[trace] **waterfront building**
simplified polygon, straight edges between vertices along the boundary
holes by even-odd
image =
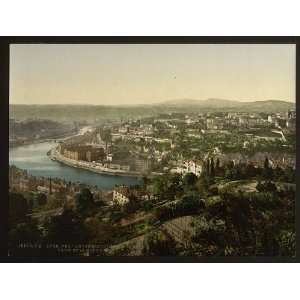
[[[64,157],[78,161],[86,161],[91,162],[103,159],[105,154],[104,153],[104,149],[102,148],[97,148],[93,147],[90,145],[61,145],[59,146],[60,152]]]
[[[89,162],[91,162],[99,160],[104,158],[104,149],[102,148],[92,148],[86,152],[86,160]]]
[[[136,158],[134,162],[136,171],[138,171],[144,173],[148,171],[151,167],[151,162],[149,160],[142,158]]]
[[[73,146],[69,148],[65,148],[63,151],[63,155],[67,158],[75,160],[85,160],[86,156],[86,152],[87,148],[85,148],[77,146]]]

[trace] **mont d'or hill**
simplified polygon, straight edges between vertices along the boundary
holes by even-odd
[[[166,101],[158,105],[166,107],[175,107],[180,108],[191,107],[195,108],[196,107],[200,109],[206,109],[229,110],[233,109],[236,110],[245,110],[247,109],[260,112],[274,112],[281,111],[287,109],[291,109],[295,108],[295,103],[287,102],[288,101],[272,100],[260,101],[244,102],[213,98],[209,98],[211,99],[203,100],[183,99]]]
[[[114,106],[80,105],[10,105],[10,118],[21,120],[31,118],[49,119],[59,121],[98,121],[100,122],[108,119],[123,120],[134,117],[141,117],[173,112],[200,113],[223,111],[234,112],[260,112],[271,113],[285,111],[291,109],[295,109],[295,103],[276,100],[272,100],[248,102],[242,102],[229,100],[217,99],[198,100],[190,99],[181,99],[179,100],[172,100],[156,104],[152,104],[132,106]]]

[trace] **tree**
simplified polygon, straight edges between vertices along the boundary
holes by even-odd
[[[93,195],[89,189],[87,188],[83,188],[80,192],[80,193],[76,195],[76,206],[77,210],[81,212],[85,212],[90,209],[94,207],[94,200]]]
[[[282,169],[283,168],[281,168],[278,166],[277,166],[274,171],[274,179],[280,181],[284,175],[284,173]]]
[[[256,170],[254,166],[252,165],[254,164],[249,163],[251,164],[247,164],[246,168],[246,172],[245,176],[248,178],[249,176],[250,178],[256,176]]]
[[[126,214],[130,214],[136,212],[140,207],[141,206],[140,203],[135,195],[130,195],[130,197],[129,202],[125,203],[123,207],[122,208],[122,212],[123,210]]]
[[[268,157],[266,157],[264,163],[264,168],[267,169],[269,168],[269,161]]]
[[[210,174],[210,162],[209,157],[206,162],[206,173],[208,177]]]
[[[216,163],[216,170],[218,171],[220,168],[220,162],[219,158],[217,158]]]
[[[265,191],[268,192],[273,192],[273,193],[277,191],[277,188],[275,184],[270,181],[266,181],[268,182],[265,182]]]
[[[44,225],[46,232],[46,236],[45,238],[46,242],[57,243],[68,243],[72,244],[72,243],[76,244],[87,241],[89,236],[86,228],[82,220],[71,210],[64,210],[61,215],[54,216]]]
[[[27,201],[23,195],[19,193],[16,193],[13,192],[9,193],[9,219],[11,223],[19,222],[25,220],[26,216],[26,215],[28,212],[28,206]]]
[[[150,183],[150,179],[146,176],[143,176],[142,181],[143,188],[145,191]]]
[[[296,237],[295,232],[289,231],[284,231],[280,233],[278,240],[280,248],[280,255],[285,256],[292,256],[292,257],[296,255]]]
[[[197,181],[198,178],[197,177],[194,173],[188,173],[184,176],[183,180],[183,184],[188,187],[191,187],[195,185]]]
[[[186,194],[185,194],[180,201],[179,200],[176,206],[177,215],[185,215],[197,213],[200,210],[198,209],[202,209],[205,207],[205,203],[204,201],[200,199],[199,194],[196,192],[190,192]]]
[[[215,172],[214,159],[212,158],[211,157],[210,164],[210,174],[213,178],[215,174]]]
[[[219,220],[218,224],[215,222],[209,222],[204,217],[201,221],[201,225],[197,225],[195,234],[192,237],[192,241],[194,244],[196,255],[206,256],[213,255],[226,255],[225,250],[225,244],[226,228],[224,222]]]
[[[9,241],[11,245],[16,245],[22,242],[26,242],[37,243],[41,240],[41,233],[38,228],[36,222],[35,224],[33,221],[29,221],[25,223],[21,223],[17,224],[11,228],[8,235],[9,237]]]
[[[38,193],[34,195],[33,201],[33,205],[34,207],[38,207],[46,204],[47,202],[47,196],[43,193]]]
[[[198,180],[196,184],[197,190],[198,190],[200,194],[204,195],[208,192],[209,186],[209,181],[207,176],[203,174],[202,174]]]
[[[262,181],[259,181],[256,186],[256,190],[260,192],[262,192],[264,189],[264,185],[260,182]]]
[[[234,162],[232,159],[227,165],[227,166],[229,169],[233,169],[234,167]]]
[[[272,180],[273,176],[273,171],[271,167],[270,166],[269,160],[268,157],[266,157],[264,163],[263,176],[265,179]]]
[[[295,169],[294,169],[290,167],[288,167],[285,172],[286,176],[287,182],[291,183],[295,183],[296,181],[296,173]]]
[[[183,192],[182,182],[181,175],[179,174],[171,174],[173,175],[163,176],[158,176],[154,178],[152,188],[153,186],[153,193],[158,196],[159,200],[167,200],[171,201],[180,196]]]
[[[33,257],[41,255],[40,250],[38,247],[19,248],[20,243],[40,244],[42,240],[42,233],[38,228],[36,223],[32,220],[27,220],[23,223],[14,224],[10,229],[8,233],[8,248],[10,256],[28,256]]]
[[[177,251],[176,250],[176,242],[170,237],[168,237],[158,230],[147,235],[145,238],[142,253],[143,251],[143,255],[150,256],[169,256],[176,255]]]

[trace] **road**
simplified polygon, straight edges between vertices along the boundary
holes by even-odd
[[[58,209],[53,209],[45,211],[33,213],[31,214],[26,215],[29,216],[33,218],[44,218],[52,216],[59,215],[63,212],[63,208],[56,208]]]

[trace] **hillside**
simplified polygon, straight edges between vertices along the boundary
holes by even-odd
[[[243,102],[219,99],[196,100],[190,99],[183,99],[181,100],[172,100],[156,104],[152,104],[131,106],[106,106],[84,105],[10,105],[10,118],[21,120],[30,118],[34,119],[39,118],[66,122],[75,120],[78,121],[94,121],[103,122],[108,119],[123,120],[130,118],[142,117],[160,114],[161,113],[181,112],[190,113],[201,113],[221,111],[236,112],[258,112],[273,113],[282,111],[286,111],[290,109],[295,109],[295,103],[276,100],[272,100],[249,102]]]
[[[248,102],[244,102],[213,98],[205,100],[198,100],[188,99],[172,100],[168,101],[158,104],[163,107],[169,107],[185,109],[189,107],[206,110],[210,109],[217,110],[222,110],[249,111],[265,112],[267,113],[271,112],[284,111],[290,109],[295,109],[295,103],[285,101],[275,100],[271,100]]]

